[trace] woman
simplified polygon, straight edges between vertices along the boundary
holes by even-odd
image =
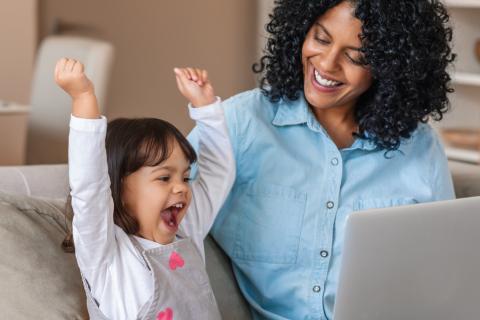
[[[354,211],[372,208],[386,207],[455,198],[445,155],[439,140],[426,122],[431,118],[439,120],[448,108],[447,93],[452,91],[446,69],[454,58],[450,49],[451,29],[446,26],[448,15],[440,2],[433,0],[360,0],[354,1],[278,0],[267,29],[270,34],[265,54],[253,71],[263,74],[261,88],[240,94],[224,102],[226,116],[237,164],[236,181],[212,231],[215,238],[232,260],[233,268],[241,290],[250,304],[255,319],[332,319],[346,217]],[[189,139],[195,144],[197,135],[195,129]]]

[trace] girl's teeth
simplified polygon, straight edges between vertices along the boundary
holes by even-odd
[[[334,87],[340,84],[340,82],[329,80],[326,79],[322,77],[321,76],[318,72],[319,71],[315,70],[314,73],[316,81],[321,85],[327,87]]]

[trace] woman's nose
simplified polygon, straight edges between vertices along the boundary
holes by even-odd
[[[340,56],[339,51],[334,48],[330,48],[332,49],[328,50],[324,53],[320,62],[320,65],[322,69],[322,71],[327,72],[333,72],[338,70],[339,68],[339,62],[338,60]]]

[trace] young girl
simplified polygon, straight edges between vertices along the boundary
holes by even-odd
[[[82,63],[69,59],[62,59],[56,64],[55,80],[72,98],[72,110],[69,141],[69,171],[73,211],[73,235],[77,260],[84,282],[90,319],[152,319],[156,320],[185,319],[221,319],[209,282],[204,263],[203,241],[233,182],[235,166],[222,108],[204,71],[196,69],[175,69],[178,88],[190,102],[190,115],[201,129],[197,179],[190,184],[190,166],[196,159],[195,152],[187,141],[173,125],[158,119],[118,119],[107,124],[106,119],[100,115],[92,84],[85,75]]]

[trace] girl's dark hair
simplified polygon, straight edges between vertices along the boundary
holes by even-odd
[[[134,234],[138,232],[138,223],[135,218],[129,214],[122,201],[123,179],[130,174],[145,166],[155,166],[166,160],[171,154],[174,142],[177,142],[189,162],[193,163],[197,160],[195,151],[188,141],[176,127],[166,121],[153,118],[129,119],[122,118],[111,121],[108,125],[106,139],[106,149],[109,175],[111,184],[111,189],[114,206],[114,222],[128,234]]]
[[[350,2],[354,9],[354,14],[362,23],[362,51],[373,76],[372,86],[360,98],[356,107],[355,114],[359,127],[358,136],[370,139],[381,149],[392,150],[398,149],[402,138],[409,138],[420,122],[427,122],[430,117],[439,122],[449,107],[448,93],[453,92],[446,69],[455,58],[451,51],[452,30],[448,25],[449,17],[445,8],[439,0],[344,0]],[[266,28],[270,35],[264,53],[259,62],[253,65],[253,72],[262,74],[260,88],[273,103],[282,99],[295,100],[299,98],[303,89],[302,46],[307,33],[315,21],[328,10],[341,3],[342,0],[276,0],[274,9]]]
[[[175,142],[179,145],[185,156],[190,163],[194,163],[197,159],[195,151],[189,142],[176,127],[166,121],[153,118],[127,119],[120,118],[108,123],[106,138],[106,151],[111,191],[114,204],[114,223],[120,227],[128,234],[137,234],[139,226],[137,220],[129,214],[122,201],[123,179],[130,174],[145,166],[156,166],[165,160],[170,156]],[[72,232],[68,229],[67,234],[62,244],[63,251],[74,252]],[[71,210],[70,195],[67,200],[67,210]]]
[[[69,190],[65,206],[65,225],[66,235],[63,241],[62,242],[61,246],[64,252],[69,253],[74,253],[75,249],[74,244],[72,231],[72,227],[71,223],[73,218],[73,211],[71,203],[71,199],[70,188]]]

